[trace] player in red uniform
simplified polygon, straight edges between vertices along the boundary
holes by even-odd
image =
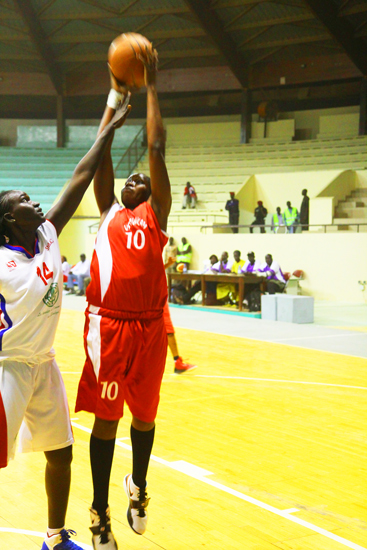
[[[165,365],[167,349],[167,339],[163,318],[163,309],[167,299],[167,286],[161,251],[168,240],[165,233],[171,205],[170,184],[164,159],[165,138],[156,89],[157,53],[154,49],[146,51],[144,58],[147,93],[147,131],[150,177],[143,174],[133,174],[127,180],[120,197],[125,208],[120,206],[114,194],[114,178],[110,147],[106,150],[95,176],[94,187],[101,218],[91,265],[91,282],[88,288],[85,333],[86,360],[78,391],[76,411],[85,410],[96,414],[90,442],[90,454],[94,493],[91,512],[93,546],[97,550],[115,550],[117,546],[111,528],[108,501],[109,482],[118,423],[122,415],[125,400],[133,416],[131,430],[133,463],[132,474],[125,477],[124,485],[129,501],[127,516],[130,527],[138,534],[143,534],[146,528],[148,500],[146,490],[146,476],[153,443],[160,387]],[[111,74],[112,87],[99,130],[100,133],[113,115],[120,96],[118,83]]]

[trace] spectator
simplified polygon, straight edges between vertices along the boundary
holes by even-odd
[[[183,201],[182,208],[185,209],[190,205],[191,208],[196,208],[197,197],[195,189],[191,184],[190,182],[187,182],[184,191]]]
[[[234,198],[235,194],[234,192],[230,192],[230,195],[231,199],[226,202],[225,208],[229,213],[229,224],[232,226],[231,229],[233,233],[238,233],[239,215],[239,200]]]
[[[216,290],[216,296],[218,304],[224,304],[228,302],[232,304],[233,300],[231,296],[233,291],[234,285],[229,283],[218,283]],[[231,273],[233,262],[229,260],[228,252],[224,251],[221,256],[221,260],[212,266],[212,271],[216,273]]]
[[[181,240],[182,244],[178,246],[177,254],[176,258],[177,264],[182,263],[185,265],[186,271],[189,269],[192,257],[192,250],[191,245],[190,245],[185,237],[184,238],[183,236]]]
[[[286,282],[284,276],[278,262],[274,261],[271,254],[267,254],[265,257],[265,263],[261,265],[259,272],[264,274],[267,279],[267,290],[269,294],[281,293],[285,290]]]
[[[272,230],[275,234],[277,232],[279,227],[285,225],[284,217],[282,213],[281,212],[281,208],[279,207],[276,208],[276,212],[277,213],[273,214],[272,221]]]
[[[65,256],[61,256],[62,267],[62,271],[64,280],[64,282],[67,282],[67,278],[69,274],[71,268],[68,262],[67,263],[67,259]]]
[[[68,276],[67,287],[69,294],[75,294],[74,286],[74,282],[76,282],[78,286],[78,290],[77,295],[80,296],[84,295],[84,279],[90,276],[90,261],[86,259],[85,253],[80,255],[80,260],[70,271]]]
[[[182,304],[189,304],[196,293],[197,294],[201,289],[201,280],[199,280],[186,292],[182,298]],[[216,302],[216,290],[217,282],[206,282],[207,305],[214,305],[214,302]],[[213,273],[212,268],[218,262],[218,258],[214,253],[209,258],[210,262],[208,266],[204,268],[203,273]]]
[[[289,233],[294,233],[295,231],[295,227],[297,223],[298,216],[298,212],[296,208],[291,206],[291,202],[289,200],[287,203],[287,208],[285,209],[284,216],[285,224]]]
[[[309,226],[309,202],[310,200],[307,194],[307,189],[303,189],[302,192],[303,198],[300,209],[300,223],[302,226],[302,230],[304,231],[308,231],[309,229],[308,224]]]
[[[175,272],[175,268],[177,263],[177,245],[176,245],[173,237],[171,237],[170,236],[168,245],[165,247],[164,262],[166,264],[168,263],[169,259],[170,258],[175,261],[170,261],[169,264],[170,264],[166,270],[169,273]]]
[[[234,273],[241,273],[242,267],[244,266],[245,262],[244,260],[241,260],[241,253],[239,250],[235,250],[233,253],[234,261],[232,265],[231,272]]]
[[[250,233],[253,233],[253,227],[256,226],[261,226],[260,229],[261,233],[265,233],[265,227],[261,227],[265,225],[265,219],[267,215],[267,209],[263,206],[263,202],[262,201],[258,201],[257,206],[254,211],[255,219],[251,225],[250,229]]]
[[[259,271],[261,264],[259,260],[255,260],[255,253],[250,251],[247,255],[248,260],[245,262],[243,267],[242,268],[242,273],[247,274],[255,273]]]

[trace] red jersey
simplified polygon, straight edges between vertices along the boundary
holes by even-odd
[[[113,205],[98,231],[95,247],[91,264],[91,282],[87,289],[88,310],[99,315],[116,318],[141,318],[161,315],[167,298],[167,286],[165,272],[162,257],[162,252],[167,240],[167,236],[161,229],[155,214],[149,202],[144,202],[132,211],[123,207],[117,203]]]

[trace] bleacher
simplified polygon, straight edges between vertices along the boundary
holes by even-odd
[[[228,224],[228,215],[224,207],[230,191],[238,193],[251,175],[292,172],[309,171],[311,179],[314,170],[355,170],[367,168],[367,137],[330,138],[305,141],[295,141],[273,142],[266,140],[258,140],[254,143],[246,144],[227,141],[221,144],[218,140],[215,144],[209,135],[207,143],[201,142],[195,145],[184,140],[180,143],[175,140],[172,145],[168,139],[166,154],[166,161],[171,183],[173,203],[169,223],[182,228],[193,228],[208,224]],[[187,181],[191,182],[197,191],[198,203],[195,210],[182,210],[183,189]],[[144,172],[148,171],[148,160],[146,156],[138,166],[138,170]]]
[[[17,147],[0,147],[0,189],[20,189],[28,193],[31,199],[40,203],[45,213],[49,210],[65,184],[71,177],[76,166],[86,153],[94,142],[97,130],[96,126],[89,126],[71,127],[68,132],[68,140],[65,148],[56,148],[56,132],[55,127],[41,126],[18,126]],[[127,131],[115,140],[112,150],[112,158],[115,167],[142,126],[127,126]],[[117,175],[124,178],[128,171],[127,160],[119,166]]]

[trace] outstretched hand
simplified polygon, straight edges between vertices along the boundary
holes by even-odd
[[[142,62],[144,66],[144,74],[145,82],[146,86],[148,86],[155,83],[156,79],[156,75],[158,70],[158,54],[156,49],[154,49],[152,45],[150,47],[146,45],[145,47],[145,51],[143,55],[139,54],[139,58]]]
[[[120,128],[124,123],[131,110],[131,106],[129,103],[131,95],[129,91],[122,100],[117,108],[115,113],[111,121],[112,126],[115,128]]]

